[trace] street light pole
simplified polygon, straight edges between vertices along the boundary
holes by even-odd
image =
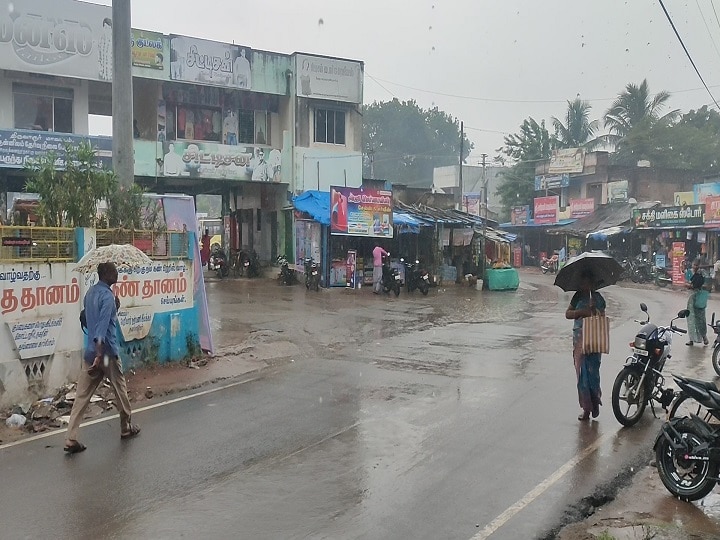
[[[112,70],[112,116],[113,120],[112,157],[113,169],[118,179],[120,186],[127,188],[134,184],[133,112],[132,70],[131,47],[131,0],[112,0]]]

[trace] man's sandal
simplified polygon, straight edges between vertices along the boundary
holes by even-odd
[[[78,453],[84,451],[87,447],[81,443],[77,441],[74,441],[73,443],[64,447],[64,451],[69,454],[73,454]]]
[[[121,439],[125,440],[128,439],[132,438],[136,436],[140,433],[141,430],[139,426],[135,424],[132,424],[129,429],[128,431],[124,432],[121,433]]]

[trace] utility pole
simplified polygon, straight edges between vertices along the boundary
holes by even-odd
[[[462,212],[463,208],[463,163],[464,141],[464,124],[461,120],[460,131],[460,144],[459,167],[459,208]]]
[[[133,113],[131,41],[131,0],[112,0],[112,49],[113,53],[112,64],[112,116],[113,120],[112,157],[113,168],[121,187],[131,187],[134,182]]]
[[[488,155],[485,153],[481,153],[482,161],[482,175],[483,195],[483,199],[485,210],[484,217],[487,218],[488,204],[488,182],[486,176],[486,159]]]
[[[487,204],[488,199],[487,194],[488,189],[486,175],[486,160],[487,154],[485,153],[481,153],[482,161],[482,174],[483,194],[484,208],[485,206],[484,215],[482,218],[482,240],[481,244],[482,248],[482,264],[483,274],[482,272],[483,279],[485,279],[486,261],[487,258],[486,253],[486,224],[488,211]],[[485,284],[483,281],[483,287]]]

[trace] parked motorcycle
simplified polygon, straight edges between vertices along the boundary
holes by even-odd
[[[216,272],[218,278],[222,278],[228,276],[229,272],[229,267],[226,255],[219,245],[215,244],[210,256],[208,263],[208,269]]]
[[[392,290],[396,297],[400,295],[401,281],[401,277],[397,269],[391,267],[389,263],[389,259],[385,256],[382,271],[382,286],[383,292],[388,293]]]
[[[556,273],[558,269],[558,260],[559,258],[557,254],[556,254],[549,258],[545,257],[544,256],[541,265],[541,270],[543,274],[547,274],[548,272],[552,273]]]
[[[250,278],[257,277],[260,275],[260,270],[261,270],[259,258],[255,250],[244,250],[240,251],[238,256],[239,270],[239,275],[244,275]]]
[[[693,501],[701,499],[710,493],[720,479],[718,473],[720,466],[720,393],[715,383],[673,375],[675,381],[681,390],[678,397],[689,398],[697,402],[704,412],[703,417],[693,412],[690,416],[674,417],[663,425],[656,438],[654,446],[658,473],[663,484],[670,493],[684,501]]]
[[[280,255],[276,258],[276,262],[280,268],[280,272],[278,277],[281,283],[285,285],[290,285],[294,284],[295,280],[295,275],[294,271],[290,269],[288,260],[284,255]]]
[[[655,284],[660,287],[665,287],[672,284],[672,276],[671,271],[665,268],[654,266],[653,269],[653,273]]]
[[[662,372],[667,359],[671,358],[671,346],[673,333],[683,334],[688,331],[675,327],[674,322],[678,319],[685,318],[690,314],[687,309],[679,311],[676,318],[672,319],[669,326],[657,326],[651,322],[646,304],[641,303],[640,308],[647,316],[646,321],[635,321],[643,325],[630,346],[633,354],[627,357],[625,365],[618,374],[613,385],[611,397],[613,412],[617,420],[624,426],[631,426],[637,423],[649,403],[655,416],[653,401],[657,401],[666,411],[675,396],[673,389],[664,387],[664,379]]]
[[[312,289],[316,291],[319,291],[320,276],[318,263],[312,258],[304,258],[305,281],[305,285],[307,290]]]
[[[416,260],[412,263],[402,258],[399,260],[406,266],[405,279],[408,293],[411,293],[418,288],[423,295],[428,295],[430,285],[430,281],[428,272],[419,268],[420,261]]]
[[[714,332],[716,337],[713,343],[712,364],[715,371],[720,376],[720,320],[716,321],[715,317],[715,313],[713,313],[711,319],[711,323],[707,324]]]
[[[643,283],[651,281],[651,270],[649,262],[645,259],[640,256],[635,258],[632,262],[632,269],[631,280],[636,283]]]

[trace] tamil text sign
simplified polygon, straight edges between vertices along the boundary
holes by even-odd
[[[534,198],[534,220],[535,224],[553,224],[557,222],[559,197],[557,196],[550,196],[546,197]]]
[[[705,200],[705,225],[720,226],[720,196],[708,196]]]
[[[560,175],[541,175],[535,176],[535,191],[540,191],[548,189],[556,189],[564,187],[568,187],[570,183],[568,174],[562,174]]]
[[[571,214],[571,218],[578,218],[586,216],[593,213],[595,208],[595,198],[584,198],[582,199],[572,199],[570,202]]]
[[[170,35],[171,58],[170,62],[171,76],[173,80],[225,86],[250,90],[252,86],[251,60],[252,52],[250,48],[217,42],[175,35]]]
[[[296,58],[297,74],[297,95],[304,97],[333,100],[354,103],[362,103],[363,70],[360,62],[297,54]]]
[[[164,38],[162,34],[154,32],[132,29],[132,66],[162,71],[168,60],[165,55],[164,50]]]
[[[28,130],[0,130],[0,168],[24,168],[28,162],[46,155],[50,152],[56,153],[56,166],[61,169],[66,167],[64,157],[66,143],[76,147],[80,142],[88,142],[95,148],[99,163],[110,169],[112,163],[112,139],[108,137],[85,136]]]
[[[529,205],[523,205],[521,206],[516,206],[512,207],[510,216],[511,224],[514,225],[524,225],[528,223],[529,215]]]
[[[341,187],[330,187],[331,234],[359,236],[393,238],[393,222],[392,217],[393,197],[391,191]]]
[[[550,160],[548,171],[551,174],[574,173],[582,173],[584,166],[584,150],[576,148],[553,150]]]
[[[700,226],[704,225],[704,217],[705,209],[704,205],[699,204],[679,207],[676,206],[664,208],[642,210],[638,209],[633,210],[633,222],[635,227],[640,228],[672,228],[677,227]]]

